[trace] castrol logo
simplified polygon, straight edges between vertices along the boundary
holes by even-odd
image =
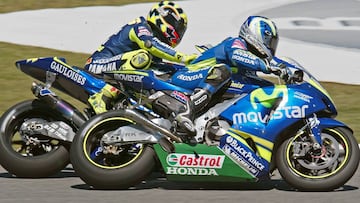
[[[192,154],[188,154],[172,153],[167,156],[167,164],[174,167],[189,167],[210,168],[222,168],[225,157],[224,155],[211,155],[197,154],[199,155]]]

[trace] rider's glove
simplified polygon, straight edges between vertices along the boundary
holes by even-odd
[[[272,68],[269,60],[265,59],[263,61],[265,65],[265,70],[263,70],[263,72],[268,74],[271,73],[272,73]]]
[[[288,71],[285,64],[281,63],[280,64],[274,65],[270,64],[270,66],[269,67],[272,73],[278,76],[282,79],[286,81],[287,81],[289,74],[288,76]]]

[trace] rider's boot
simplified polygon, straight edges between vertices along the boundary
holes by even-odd
[[[210,99],[210,94],[204,89],[196,89],[194,92],[187,101],[185,105],[185,108],[180,111],[175,117],[175,119],[177,122],[177,132],[184,133],[191,137],[196,135],[196,131],[195,126],[193,122],[194,121],[195,113],[199,111],[203,108],[209,103]]]
[[[90,96],[88,100],[89,103],[92,107],[96,114],[99,114],[105,112],[109,109],[110,109],[112,101],[119,95],[120,91],[116,88],[108,84],[106,84],[100,91]]]

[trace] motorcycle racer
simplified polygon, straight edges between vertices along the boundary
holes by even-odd
[[[203,63],[221,63],[226,64],[231,67],[237,67],[232,69],[232,77],[245,77],[254,75],[258,71],[268,74],[271,73],[270,62],[275,54],[279,38],[277,28],[274,22],[266,17],[260,16],[249,16],[241,26],[238,37],[229,37],[222,41],[222,42],[211,48],[191,63],[190,68],[195,68],[198,66],[202,66]]]
[[[179,6],[173,2],[169,1],[163,1],[153,6],[146,19],[144,17],[140,17],[122,27],[120,31],[112,36],[92,54],[87,61],[85,68],[89,71],[101,75],[103,72],[115,70],[143,70],[148,69],[153,61],[160,61],[163,59],[174,62],[188,64],[198,56],[196,54],[186,55],[174,49],[180,42],[187,28],[187,16]],[[215,66],[210,68],[206,67],[205,69],[199,68],[192,70],[185,68],[175,73],[174,80],[177,85],[194,91],[192,95],[186,95],[180,92],[171,93],[171,96],[184,103],[184,107],[175,114],[174,118],[176,125],[177,133],[183,132],[191,136],[195,134],[195,130],[193,122],[194,118],[194,113],[193,108],[200,109],[204,107],[210,99],[210,95],[214,93],[230,80],[230,71],[223,67]],[[88,101],[92,106],[97,114],[106,111],[111,102],[120,93],[117,89],[107,83],[100,91],[90,96]],[[188,85],[193,80],[201,76],[201,81],[197,80],[195,85]]]
[[[193,77],[184,77],[180,71],[175,74],[171,83],[181,87],[185,82],[188,87],[193,83],[197,83],[194,94],[190,97],[195,102],[189,103],[191,104],[183,114],[192,115],[198,112],[206,106],[211,100],[214,94],[218,92],[223,87],[228,84],[230,78],[254,76],[258,70],[267,73],[271,73],[270,62],[276,51],[278,40],[278,32],[275,23],[266,17],[258,16],[249,16],[241,26],[238,37],[228,37],[220,43],[204,52],[186,67],[194,74],[188,75]],[[206,70],[208,73],[207,77],[202,77],[202,72]],[[188,120],[187,124],[192,124]],[[210,67],[206,69],[202,67]],[[193,119],[189,116],[186,117]]]
[[[270,62],[276,51],[278,40],[278,32],[275,23],[266,17],[258,16],[249,16],[241,26],[238,37],[228,37],[220,43],[204,52],[197,58],[190,63],[187,67],[193,74],[185,78],[180,70],[175,74],[171,83],[176,85],[181,86],[185,83],[189,87],[192,83],[196,83],[195,92],[191,97],[193,101],[183,114],[187,114],[186,118],[194,119],[190,116],[198,112],[206,106],[211,100],[213,95],[230,82],[230,78],[255,76],[257,71],[261,71],[267,74],[271,73]],[[201,77],[204,70],[208,73],[207,77]],[[187,121],[188,126],[193,123]],[[202,67],[210,67],[205,69]]]
[[[113,35],[92,54],[88,59],[84,68],[93,73],[100,75],[106,71],[130,69],[148,69],[152,61],[160,61],[163,59],[174,62],[187,64],[198,56],[194,54],[187,55],[173,49],[179,44],[187,28],[187,16],[181,7],[172,1],[161,1],[153,6],[146,18],[141,16],[123,26],[117,33]],[[99,92],[90,96],[88,101],[94,107],[96,114],[105,112],[110,101],[118,95],[119,91],[107,83]],[[183,114],[178,116],[178,120],[189,120],[182,117],[187,116]]]

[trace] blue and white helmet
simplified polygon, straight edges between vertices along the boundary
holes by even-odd
[[[247,42],[249,50],[254,54],[261,58],[266,58],[271,59],[275,54],[279,38],[277,28],[274,22],[267,18],[262,16],[249,16],[246,21],[242,24],[240,29],[239,36],[243,38]]]

